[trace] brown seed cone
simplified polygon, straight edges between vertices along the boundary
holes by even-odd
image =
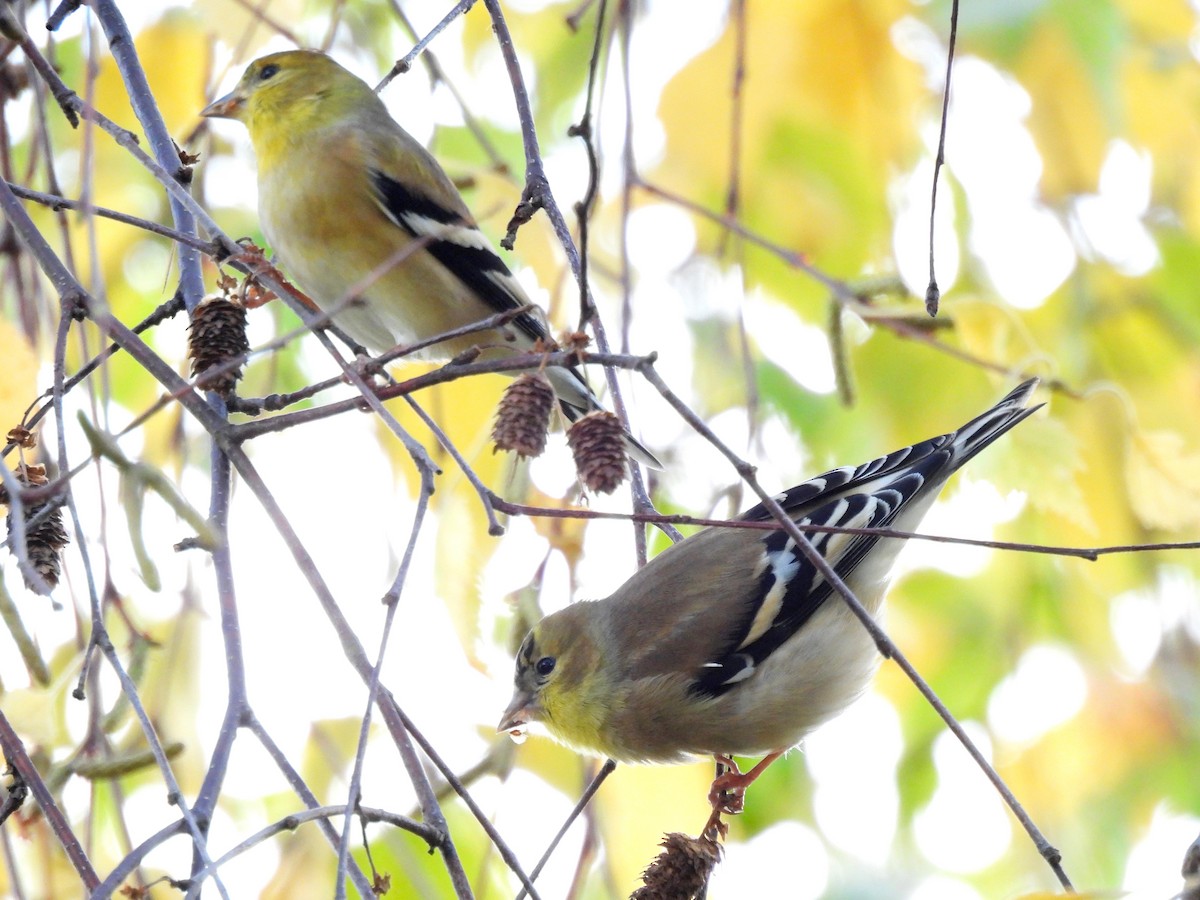
[[[241,363],[208,375],[206,371],[215,366],[222,366],[232,359],[242,356],[250,350],[246,335],[246,310],[241,304],[220,293],[206,295],[195,309],[189,328],[189,352],[192,373],[201,389],[226,394],[233,390],[242,374]]]
[[[555,391],[546,376],[540,372],[521,374],[507,387],[499,404],[492,436],[496,449],[513,451],[524,457],[537,457],[544,451],[552,412],[556,399]]]
[[[667,833],[660,845],[665,849],[646,869],[642,876],[643,885],[631,895],[630,900],[692,900],[703,891],[713,870],[721,858],[721,848],[717,843],[705,837],[695,838],[679,833]]]
[[[17,426],[10,429],[6,437],[7,441],[27,450],[31,450],[37,447],[37,438],[36,433],[22,426]]]
[[[39,522],[31,528],[26,528],[26,550],[29,561],[50,588],[56,587],[61,573],[60,552],[70,541],[63,524],[61,507],[55,507]],[[34,477],[29,477],[23,472],[17,472],[17,480],[23,484],[45,484],[47,480],[42,466],[30,466]],[[49,505],[44,503],[34,506],[27,506],[24,511],[27,524],[37,516]],[[13,521],[11,510],[6,518],[8,537],[12,541]],[[41,593],[40,587],[26,578],[25,583],[29,589]]]
[[[70,541],[63,525],[61,507],[55,507],[46,518],[27,532],[27,549],[29,560],[50,588],[57,586],[61,572],[60,552]],[[32,518],[44,509],[44,505],[31,509],[28,517]],[[37,587],[26,578],[26,586],[37,591]]]
[[[588,414],[578,420],[568,429],[567,436],[569,446],[572,450],[579,477],[588,489],[597,493],[612,493],[624,480],[627,474],[624,432],[618,417],[609,411],[600,410]]]
[[[16,63],[9,63],[0,67],[0,103],[16,97],[29,86],[29,70],[24,64]]]

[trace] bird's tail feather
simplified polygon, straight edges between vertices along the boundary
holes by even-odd
[[[1036,378],[1031,378],[1017,387],[994,406],[961,427],[953,435],[953,454],[949,472],[958,469],[1001,436],[1039,409],[1045,404],[1025,405],[1040,381]]]
[[[547,375],[556,391],[563,412],[569,422],[574,422],[590,412],[604,408],[583,380],[580,374],[573,369],[556,368],[547,370]],[[664,468],[662,463],[632,435],[626,431],[623,438],[627,453],[633,460],[650,468],[660,470]]]

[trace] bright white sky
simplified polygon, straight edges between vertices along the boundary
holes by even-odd
[[[949,176],[963,188],[971,221],[969,247],[958,247],[949,192],[943,190],[938,225],[939,280],[950,293],[967,253],[984,269],[999,295],[1018,308],[1036,308],[1070,275],[1079,253],[1105,259],[1132,276],[1154,267],[1158,254],[1142,222],[1149,201],[1150,159],[1136,148],[1115,141],[1095,191],[1065,212],[1048,210],[1038,201],[1039,160],[1025,123],[1030,100],[1016,81],[977,58],[958,61],[948,134]],[[384,617],[377,600],[388,585],[411,524],[412,506],[377,446],[378,432],[366,416],[349,416],[254,442],[253,456],[372,655]],[[807,740],[805,754],[815,782],[815,822],[787,821],[732,849],[718,870],[712,897],[766,895],[798,852],[806,860],[793,897],[821,897],[838,855],[885,883],[899,808],[894,779],[903,744],[896,712],[880,696],[872,694]],[[248,490],[237,489],[231,525],[251,700],[273,737],[297,760],[314,721],[362,716],[365,689],[330,642],[327,622]],[[488,672],[470,667],[433,587],[431,523],[400,602],[420,614],[404,615],[390,645],[383,678],[398,689],[405,709],[460,771],[476,763],[510,691],[510,660],[480,646]],[[918,848],[942,874],[919,881],[906,895],[914,900],[973,900],[979,895],[958,877],[987,867],[1022,836],[962,749],[947,734],[934,751],[940,782],[915,826]],[[689,261],[696,239],[689,217],[673,207],[651,204],[630,220],[639,275],[639,328],[648,336],[726,305],[738,278]],[[981,747],[1026,745],[1075,715],[1087,700],[1086,678],[1069,648],[1039,644],[1027,651],[990,700],[987,726],[967,723]],[[639,158],[653,160],[664,146],[655,108],[659,89],[678,67],[717,36],[725,3],[703,0],[681,18],[672,3],[646,3],[633,53],[639,88],[634,116]],[[197,699],[202,739],[212,741],[224,710],[224,662],[210,573],[197,557],[161,559],[165,590],[150,595],[121,553],[121,524],[112,523],[115,582],[139,610],[177,614],[177,598],[189,579],[202,597],[192,664],[211,674]],[[824,332],[799,322],[770,297],[755,293],[743,305],[759,347],[809,390],[826,394],[835,388]],[[574,801],[520,770],[506,784],[482,783],[474,792],[530,865]],[[604,596],[633,571],[628,525],[596,523],[589,528],[575,592],[561,558],[548,566],[542,601],[547,611],[577,598]],[[927,278],[928,197],[938,123],[926,122],[927,157],[892,185],[897,265],[911,291],[922,296]],[[1162,898],[1178,889],[1178,862],[1200,821],[1160,808],[1129,862],[1126,888]],[[666,473],[666,489],[683,509],[700,507],[728,477],[710,446],[684,430],[674,416],[646,416],[644,436],[650,446],[676,445],[685,475]],[[926,531],[984,536],[1019,512],[1024,497],[1000,497],[990,485],[965,480],[928,516]],[[515,128],[508,83],[497,57],[468,72],[453,25],[434,48],[472,108]],[[506,615],[504,594],[526,583],[543,550],[529,522],[515,521],[486,571],[481,587],[486,617]],[[1113,606],[1113,631],[1133,676],[1143,671],[1162,629],[1146,625],[1145,607],[1168,608],[1175,583],[1165,578],[1160,595],[1123,597]],[[239,125],[215,122],[240,153],[206,161],[213,205],[254,202],[253,159]],[[446,95],[429,93],[422,78],[400,78],[384,95],[406,127],[421,138],[460,114]],[[372,803],[403,811],[412,800],[387,739],[374,738],[363,788]],[[258,803],[273,769],[244,736],[225,790],[248,810]],[[963,577],[986,566],[990,551],[923,544],[902,557],[901,571],[936,565]],[[923,65],[937,90],[946,49],[923,24],[907,19],[894,31],[896,46]],[[796,445],[789,472],[780,460],[763,460],[763,480],[782,489],[811,473],[800,438],[771,419],[772,445]],[[553,185],[564,206],[582,192],[585,174],[576,156],[565,149],[546,158]],[[45,648],[70,638],[69,615],[23,599],[22,610]],[[566,451],[559,445],[531,467],[533,481],[550,494],[560,494],[573,478]],[[539,883],[548,897],[564,894],[582,833],[575,831]],[[277,852],[267,843],[242,860],[229,875],[245,888],[265,882]],[[687,333],[676,328],[680,347],[659,362],[665,378],[681,392],[692,382]],[[353,469],[359,490],[311,483],[313,460],[328,456],[330,472]],[[129,802],[150,823],[173,817],[156,789],[134,793]],[[601,117],[606,142],[618,146],[623,125],[618,90],[609,90]],[[148,505],[146,534],[183,536],[175,518],[154,502]],[[744,416],[726,415],[711,423],[736,449],[747,448]],[[8,690],[22,686],[27,676],[6,644],[0,655],[0,677]],[[245,825],[218,817],[213,836],[219,848],[244,836]],[[161,13],[161,4],[123,4],[135,30]],[[208,477],[195,468],[184,477],[187,496],[203,506]],[[98,509],[95,477],[76,482],[76,501],[82,509]],[[138,258],[142,271],[161,272],[166,265],[156,244],[146,243]],[[188,860],[180,842],[156,859],[184,872]],[[68,704],[68,724],[81,737],[84,708]],[[334,48],[339,60],[372,77],[346,48]],[[183,334],[158,344],[183,356]],[[333,496],[339,522],[365,523],[356,528],[330,527]],[[138,455],[137,432],[121,443],[130,456]],[[111,518],[117,480],[106,470]],[[313,372],[329,369],[313,343]],[[21,583],[13,565],[5,562],[6,584]],[[610,167],[602,183],[614,190],[620,174]],[[250,340],[268,338],[264,316]],[[68,20],[67,34],[86,20],[78,14]],[[76,784],[66,799],[87,803]],[[620,502],[602,498],[594,506],[619,509]],[[324,23],[311,23],[305,34],[320,36]],[[513,8],[541,7],[541,0],[523,0]],[[71,581],[80,587],[82,574],[72,562]],[[893,448],[864,448],[864,457]],[[113,409],[114,429],[125,413]]]

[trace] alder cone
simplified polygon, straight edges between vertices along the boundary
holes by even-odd
[[[610,412],[601,410],[587,414],[574,423],[567,432],[568,444],[572,450],[578,474],[585,486],[591,491],[604,494],[611,493],[623,482],[627,474],[624,430],[617,416]]]

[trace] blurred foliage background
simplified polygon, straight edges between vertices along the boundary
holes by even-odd
[[[664,379],[774,489],[956,427],[1027,374],[1046,378],[1048,408],[970,466],[926,521],[926,532],[1074,548],[1195,541],[1200,523],[1200,36],[1195,5],[1178,0],[966,0],[961,9],[935,243],[942,307],[936,320],[925,315],[930,195],[946,69],[950,6],[941,0],[707,0],[686,4],[650,1],[606,5],[593,120],[600,187],[588,234],[591,281],[613,347],[657,355]],[[1077,888],[1163,898],[1178,890],[1182,853],[1200,829],[1200,568],[1195,547],[1076,557],[913,542],[891,595],[887,629],[990,757],[1062,857]],[[72,698],[89,632],[86,545],[113,639],[189,798],[204,778],[228,692],[212,569],[203,554],[170,549],[195,531],[128,466],[83,464],[70,481],[78,517],[53,603],[26,590],[11,558],[3,566],[0,704],[103,878],[135,846],[177,817],[155,766],[91,773],[83,763],[138,754],[147,744],[102,662],[84,703]],[[536,613],[613,590],[637,565],[628,523],[514,517],[503,537],[490,536],[476,491],[409,408],[394,401],[395,414],[443,465],[383,668],[383,682],[451,765],[528,871],[596,767],[539,736],[517,748],[491,731],[509,691],[511,651]],[[1018,896],[1057,888],[1035,849],[906,678],[886,662],[870,695],[766,773],[733,827],[709,896],[976,898]],[[297,45],[322,47],[373,83],[450,9],[451,3],[362,0],[200,0],[194,4],[121,3],[159,110],[181,149],[199,154],[192,191],[228,233],[264,243],[255,218],[253,160],[243,130],[196,117],[258,54]],[[40,231],[92,295],[132,326],[172,297],[179,274],[172,241],[89,213],[92,204],[168,223],[165,191],[130,154],[92,126],[70,127],[13,43],[4,41],[2,169],[10,183],[83,201],[83,211],[26,204]],[[345,804],[366,694],[252,492],[236,485],[230,527],[250,705],[321,803]],[[260,437],[248,450],[370,653],[376,653],[385,591],[410,532],[417,475],[404,448],[370,417],[351,414]],[[432,148],[496,239],[520,196],[524,160],[513,96],[485,7],[479,3],[430,43],[428,57],[382,92],[397,119]],[[537,881],[544,897],[625,897],[664,833],[701,828],[710,766],[616,770]],[[586,149],[567,129],[580,120],[601,3],[522,0],[504,5],[529,90],[552,191],[568,212],[589,184]],[[75,414],[112,433],[129,459],[164,473],[196,510],[208,506],[208,436],[139,364],[118,352],[68,396],[66,447],[77,466],[91,453]],[[545,458],[518,467],[488,446],[489,420],[504,381],[488,375],[417,395],[487,485],[510,499],[556,508],[582,501],[560,438]],[[726,517],[752,502],[731,467],[643,382],[622,376],[634,428],[667,464],[650,488],[660,511]],[[0,420],[7,431],[50,383],[59,300],[9,226],[3,231]],[[50,33],[41,4],[22,11],[27,30],[73,90],[123,127],[139,128],[105,38],[86,5]],[[337,858],[310,824],[252,847],[220,870],[232,896],[327,897]],[[214,857],[302,805],[258,742],[245,735],[237,742],[208,841]],[[28,898],[79,895],[81,882],[31,801],[1,828],[0,893]],[[510,262],[561,328],[578,320],[578,292],[544,214],[521,230]],[[443,861],[406,831],[370,826],[370,859],[398,897],[453,897]],[[253,357],[238,393],[251,397],[294,390],[339,371],[310,336]],[[477,896],[511,896],[518,883],[462,802],[445,796],[442,808]],[[363,805],[408,813],[415,794],[386,733],[372,726],[361,785]],[[187,877],[191,846],[181,836],[153,850],[133,884]],[[186,376],[186,324],[179,315],[145,333],[155,352]],[[250,312],[250,342],[257,348],[300,324],[279,302]],[[67,346],[68,374],[104,345],[94,326],[78,324]],[[30,459],[54,462],[57,436],[50,418]],[[581,498],[597,510],[628,511],[630,498]],[[354,860],[370,871],[356,828]]]

